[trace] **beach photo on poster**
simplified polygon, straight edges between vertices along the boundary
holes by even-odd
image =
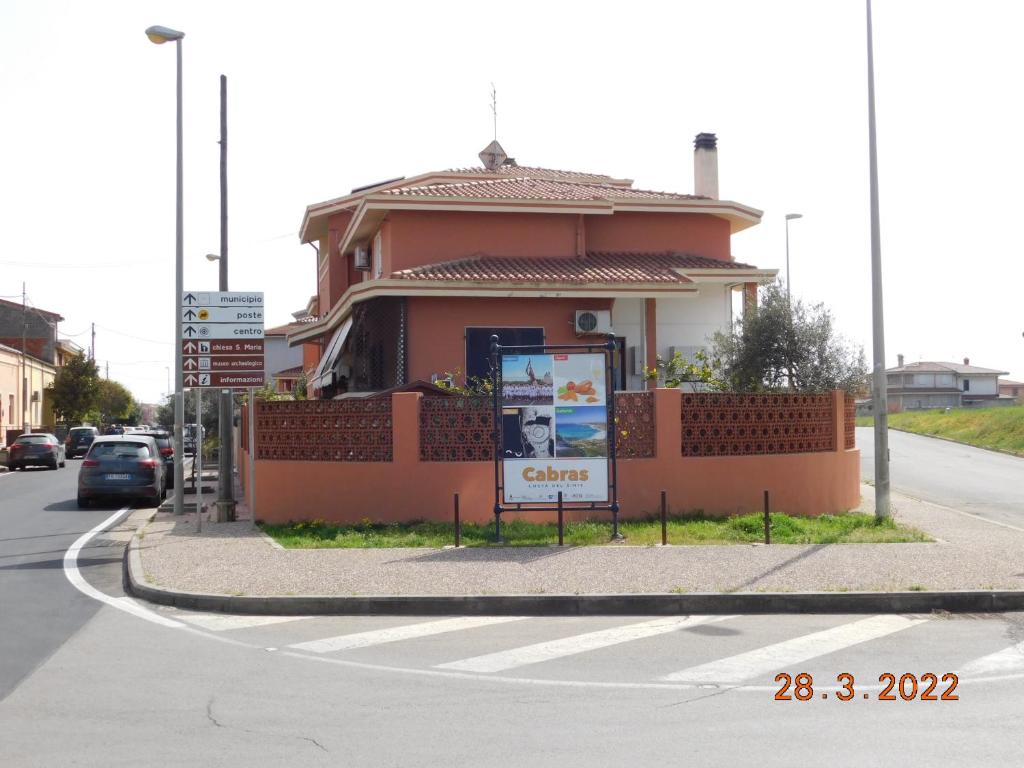
[[[607,409],[603,406],[557,406],[555,410],[555,454],[557,458],[570,457],[604,457],[608,456]]]
[[[502,458],[554,458],[553,408],[548,406],[526,406],[518,408],[503,408],[502,413]]]
[[[552,373],[552,356],[548,354],[534,355],[504,355],[501,359],[501,395],[504,406],[553,405],[554,389]]]
[[[602,406],[606,404],[606,379],[605,375],[606,357],[600,353],[583,353],[579,354],[553,354],[556,404],[572,404]]]

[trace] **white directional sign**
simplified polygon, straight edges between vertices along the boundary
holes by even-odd
[[[264,298],[262,292],[224,292],[188,291],[183,293],[180,308],[182,324],[181,336],[178,340],[184,374],[184,387],[219,388],[262,386],[264,379]]]
[[[263,321],[264,317],[262,307],[255,308],[251,307],[182,307],[182,319],[184,323],[195,322],[211,322],[215,323],[226,322],[230,323]]]
[[[264,332],[263,322],[245,323],[199,323],[185,322],[182,329],[182,338],[186,340],[225,339],[263,338]]]

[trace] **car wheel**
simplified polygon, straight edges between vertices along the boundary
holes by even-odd
[[[48,465],[50,470],[57,470],[59,467],[59,465],[55,458],[55,460],[52,463]]]
[[[77,505],[79,509],[85,509],[89,507],[92,501],[79,495],[77,498]]]
[[[66,467],[66,458],[60,462],[59,466],[62,468]]]

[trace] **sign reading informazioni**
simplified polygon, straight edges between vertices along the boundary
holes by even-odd
[[[607,502],[609,498],[608,469],[608,395],[607,356],[601,353],[564,354],[540,352],[532,354],[502,354],[501,359],[500,417],[503,503],[556,503],[560,491],[564,502]]]

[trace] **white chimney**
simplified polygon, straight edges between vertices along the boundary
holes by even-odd
[[[903,354],[899,354],[897,355],[898,361],[898,367],[902,368],[904,365],[904,358]]]
[[[718,182],[717,141],[716,135],[712,133],[700,133],[694,139],[694,194],[713,199],[719,199]]]

